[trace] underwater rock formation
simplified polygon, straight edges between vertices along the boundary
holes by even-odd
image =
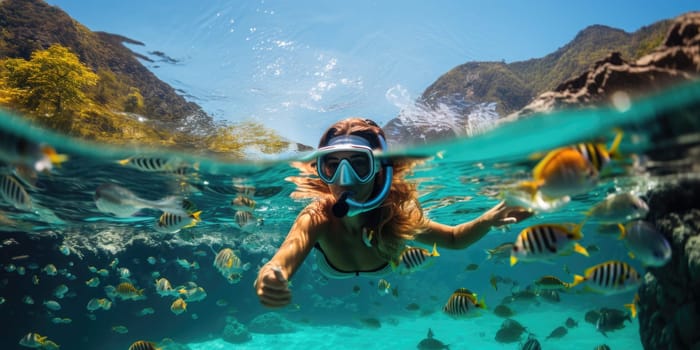
[[[251,340],[252,336],[245,325],[239,322],[233,317],[227,316],[226,319],[226,324],[222,333],[222,339],[227,342],[231,343],[236,344],[244,343]]]
[[[700,178],[679,179],[675,184],[669,185],[653,190],[648,194],[650,211],[649,220],[668,238],[672,246],[673,254],[671,261],[662,267],[648,269],[638,293],[639,320],[641,341],[645,349],[700,349],[700,335],[697,331],[700,327],[700,287],[700,222]]]
[[[595,63],[592,68],[578,77],[565,82],[552,91],[543,93],[519,111],[508,116],[505,120],[512,120],[537,113],[589,105],[608,104],[615,93],[624,92],[631,98],[660,91],[673,85],[698,78],[700,71],[700,12],[694,12],[677,17],[662,44],[651,53],[640,58],[634,62],[625,62],[619,53],[611,53],[606,58]]]
[[[268,312],[255,317],[249,324],[248,330],[255,333],[272,334],[291,333],[296,331],[294,324],[286,319],[281,314],[274,312]]]

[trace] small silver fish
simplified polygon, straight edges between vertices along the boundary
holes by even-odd
[[[182,199],[175,196],[167,197],[160,200],[154,201],[143,199],[139,197],[129,190],[116,184],[107,183],[99,186],[96,191],[94,197],[97,208],[103,212],[112,214],[118,217],[130,217],[140,210],[145,208],[158,209],[158,210],[186,215],[181,205]]]
[[[632,193],[624,192],[610,195],[600,202],[594,205],[587,213],[587,219],[593,220],[600,223],[617,223],[646,216],[649,210],[647,203],[642,199]]]
[[[671,259],[672,251],[670,244],[666,238],[652,225],[646,221],[638,220],[627,223],[624,225],[618,224],[621,232],[620,239],[624,240],[625,244],[629,248],[631,257],[639,259],[644,265],[657,267],[665,265]]]
[[[43,302],[44,306],[49,309],[55,311],[61,310],[61,305],[57,302],[53,300],[47,300]]]

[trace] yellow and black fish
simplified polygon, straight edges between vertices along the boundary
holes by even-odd
[[[182,298],[178,298],[172,303],[170,308],[173,313],[177,315],[178,315],[186,311],[187,304]]]
[[[554,276],[550,275],[546,275],[541,277],[534,282],[535,286],[540,290],[564,290],[573,286],[569,283],[561,281],[560,279]]]
[[[32,200],[30,196],[26,191],[20,182],[10,175],[2,175],[0,178],[0,197],[6,202],[21,210],[30,211],[32,210]]]
[[[134,300],[141,299],[143,296],[143,289],[138,289],[134,287],[134,285],[128,282],[122,282],[117,285],[115,289],[116,294],[122,299],[125,300],[129,299]]]
[[[583,276],[578,275],[574,275],[574,280],[570,286],[575,286],[586,281],[588,287],[597,292],[605,294],[613,294],[622,293],[636,289],[641,282],[640,275],[633,267],[626,263],[621,261],[612,260],[594,266],[589,268],[585,271]]]
[[[136,156],[120,160],[117,162],[122,165],[131,167],[146,172],[172,172],[176,173],[181,172],[183,167],[186,167],[184,163],[179,160],[146,156]]]
[[[139,340],[131,344],[128,350],[158,350],[158,348],[156,348],[156,344],[149,341]]]
[[[248,196],[247,195],[239,194],[230,202],[234,210],[241,211],[250,211],[254,210],[256,205],[256,201]]]
[[[386,280],[384,279],[380,279],[377,284],[377,290],[380,296],[381,295],[385,295],[390,293],[391,291],[391,287],[390,283]]]
[[[184,215],[168,212],[164,212],[159,218],[155,226],[156,230],[160,232],[171,233],[175,233],[180,231],[181,229],[188,228],[195,226],[197,223],[201,221],[200,215],[202,211],[198,211],[188,215]]]
[[[581,143],[552,150],[534,167],[532,180],[521,182],[518,186],[518,190],[523,190],[535,197],[538,192],[548,198],[560,198],[587,192],[596,184],[601,172],[610,161],[611,157],[617,155],[617,150],[622,138],[622,132],[618,132],[610,148],[600,143]]]
[[[402,252],[397,259],[392,261],[391,265],[394,270],[399,269],[403,272],[413,272],[429,266],[433,262],[432,258],[440,256],[436,248],[436,243],[434,243],[432,252],[420,247],[406,247]]]
[[[580,226],[574,226],[573,229],[564,225],[556,224],[541,224],[526,228],[520,232],[512,249],[510,261],[511,266],[515,265],[519,260],[528,261],[533,261],[546,259],[568,252],[572,249],[576,252],[586,256],[588,256],[586,249],[577,242],[583,237]]]
[[[474,316],[473,312],[469,312],[473,308],[486,309],[486,307],[484,299],[478,300],[477,301],[478,295],[465,288],[459,288],[452,294],[443,308],[443,312],[454,318],[460,318]]]

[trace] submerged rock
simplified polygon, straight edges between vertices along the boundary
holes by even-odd
[[[639,299],[638,303],[640,335],[643,346],[648,349],[699,349],[700,345],[700,309],[697,302],[700,298],[700,291],[697,287],[700,283],[700,208],[700,180],[689,176],[654,190],[648,194],[650,211],[649,220],[671,243],[673,255],[671,261],[664,266],[656,268],[648,268],[643,284],[638,291]],[[700,24],[695,30],[699,32]]]
[[[237,321],[235,318],[228,316],[226,319],[226,324],[222,333],[221,338],[225,341],[230,343],[237,344],[243,343],[251,340],[252,336],[245,325]]]
[[[289,321],[279,314],[275,312],[267,312],[256,317],[250,322],[248,327],[249,331],[255,333],[272,334],[291,333],[296,331],[296,328],[293,323]]]

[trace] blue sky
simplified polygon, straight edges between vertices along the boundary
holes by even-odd
[[[293,140],[315,145],[322,131],[337,119],[353,115],[368,117],[383,123],[394,117],[441,75],[457,65],[470,61],[519,61],[545,56],[572,40],[579,31],[590,25],[601,24],[632,32],[645,25],[697,9],[697,2],[681,0],[657,1],[643,0],[599,1],[453,1],[312,1],[266,0],[262,1],[108,0],[95,1],[47,0],[49,4],[56,5],[93,31],[104,31],[123,35],[142,42],[146,46],[131,48],[138,52],[161,51],[178,60],[177,64],[164,63],[146,64],[162,80],[187,92],[188,97],[217,119],[234,121],[255,119]]]

